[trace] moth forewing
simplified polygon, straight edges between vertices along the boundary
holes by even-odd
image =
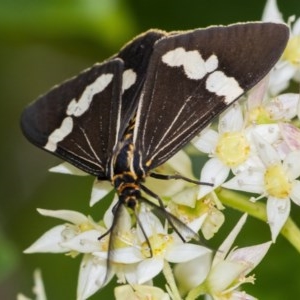
[[[25,109],[22,115],[21,122],[21,126],[24,134],[34,144],[58,156],[88,173],[101,177],[105,177],[105,170],[107,159],[113,148],[117,129],[116,127],[118,112],[118,106],[120,105],[121,97],[120,93],[122,81],[121,75],[123,68],[123,62],[119,59],[114,59],[102,64],[98,64],[60,85],[55,87],[49,92],[39,98]]]
[[[144,162],[150,169],[162,164],[186,144],[217,115],[262,79],[272,68],[281,55],[287,42],[289,34],[287,26],[283,24],[267,23],[246,23],[227,26],[216,26],[168,36],[157,41],[150,61],[144,86],[142,91],[137,114],[137,124],[134,134],[134,142],[138,151],[144,154]]]

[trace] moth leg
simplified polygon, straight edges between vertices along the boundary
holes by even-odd
[[[134,212],[134,213],[136,220],[136,221],[140,228],[147,244],[149,248],[150,253],[150,257],[149,258],[153,257],[153,253],[150,241],[147,235],[140,219],[139,218],[138,214],[135,209]]]
[[[178,180],[178,179],[182,180],[199,185],[203,185],[212,186],[214,185],[212,183],[197,181],[181,175],[182,174],[175,174],[171,175],[165,174],[161,174],[153,172],[152,171],[149,175],[154,178],[164,180],[168,180],[173,179]]]
[[[164,211],[164,215],[167,219],[169,223],[173,229],[184,243],[186,242],[186,240],[179,231],[175,225],[173,221],[173,219],[176,217],[172,216],[169,212],[167,212],[165,208],[162,200],[158,195],[154,193],[143,185],[141,185],[142,190],[149,195],[159,201],[159,208],[160,208]],[[152,206],[154,205],[151,201],[143,197],[141,199],[145,202]],[[176,218],[177,220],[177,222],[181,222],[180,220]],[[186,226],[183,222],[184,226]]]

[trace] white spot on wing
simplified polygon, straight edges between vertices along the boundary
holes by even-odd
[[[57,145],[57,143],[63,140],[66,136],[70,134],[73,128],[73,119],[70,117],[66,117],[62,122],[60,128],[56,129],[49,135],[47,144],[43,147],[49,151],[53,152],[56,151]]]
[[[128,69],[123,72],[122,81],[122,93],[126,90],[130,88],[136,81],[137,76],[133,69]]]
[[[77,117],[81,116],[85,112],[89,109],[90,105],[95,94],[99,93],[105,89],[112,80],[114,74],[103,74],[100,76],[92,83],[86,87],[78,101],[76,99],[72,99],[67,108],[66,115],[67,113],[68,117],[64,118],[61,124],[60,128],[55,129],[49,136],[47,143],[44,148],[52,152],[55,152],[57,148],[57,143],[63,140],[66,136],[70,134],[73,128],[73,121],[72,116]]]
[[[211,72],[215,71],[218,67],[218,60],[217,56],[213,54],[213,55],[210,56],[205,62],[205,67],[207,71],[207,72]]]
[[[239,85],[239,83],[232,77],[228,77],[221,71],[215,71],[209,75],[206,81],[206,86],[207,90],[219,96],[223,96],[225,97],[224,102],[229,105],[232,102],[240,96],[244,91]]]
[[[113,74],[102,74],[102,75],[98,77],[95,81],[86,87],[78,101],[77,102],[74,98],[68,106],[66,114],[70,116],[72,115],[76,117],[80,116],[88,110],[95,94],[99,93],[105,89],[112,80],[113,76]]]
[[[162,61],[166,64],[171,67],[178,67],[183,66],[184,71],[189,79],[198,80],[202,79],[206,74],[215,70],[218,66],[218,60],[216,56],[212,54],[205,62],[198,50],[188,51],[187,52],[184,48],[180,47],[166,53],[166,54],[162,56]]]

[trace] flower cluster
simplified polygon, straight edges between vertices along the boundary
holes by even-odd
[[[284,54],[271,73],[245,96],[219,116],[218,121],[207,128],[193,140],[192,144],[203,153],[207,155],[207,160],[201,169],[200,182],[213,183],[213,186],[203,185],[198,186],[182,180],[159,183],[156,179],[149,179],[146,183],[147,187],[162,196],[167,211],[154,205],[141,202],[137,214],[132,215],[128,209],[118,203],[116,197],[101,220],[94,221],[91,217],[75,211],[37,209],[41,215],[61,219],[64,223],[49,230],[27,249],[25,253],[47,252],[56,253],[64,253],[72,257],[83,255],[78,276],[77,299],[83,300],[88,298],[116,277],[118,285],[114,290],[116,300],[127,299],[195,299],[202,294],[214,300],[237,299],[256,299],[241,289],[241,284],[254,282],[254,276],[249,274],[260,262],[285,225],[291,211],[291,202],[300,205],[300,133],[299,125],[300,111],[300,95],[295,93],[281,93],[288,87],[291,80],[300,81],[300,19],[294,20],[290,19],[291,37]],[[261,244],[240,248],[232,248],[236,237],[246,220],[245,213],[216,252],[198,243],[192,243],[195,233],[201,231],[205,239],[211,239],[224,223],[222,191],[230,191],[232,207],[257,217],[242,201],[237,203],[236,199],[246,195],[248,201],[255,206],[261,200],[266,200],[266,217],[271,233],[271,240]],[[188,178],[194,179],[190,159],[185,152],[181,151],[156,171],[167,174],[176,172]],[[92,190],[90,205],[94,205],[112,190],[110,183],[96,180]],[[283,22],[275,0],[268,0],[263,15],[263,21]],[[50,171],[80,175],[86,174],[65,163]],[[162,272],[166,280],[165,290],[154,286],[155,277]],[[167,212],[171,215],[162,222],[159,217]],[[117,218],[113,213],[117,206],[118,212]]]

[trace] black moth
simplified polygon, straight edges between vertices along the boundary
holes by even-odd
[[[23,133],[33,144],[56,155],[100,180],[107,180],[111,182],[120,198],[114,209],[115,223],[122,207],[126,206],[136,213],[140,201],[147,201],[141,193],[145,193],[159,200],[161,206],[160,211],[164,209],[160,198],[142,184],[148,175],[161,179],[181,177],[160,175],[151,171],[165,162],[185,145],[220,113],[261,80],[271,69],[280,57],[286,45],[289,35],[288,27],[282,24],[256,22],[212,27],[184,32],[166,32],[151,30],[139,36],[129,43],[116,55],[101,64],[97,64],[73,78],[54,88],[26,108],[22,115],[21,124]],[[166,217],[180,237],[184,239],[178,229],[181,222],[166,212]]]

